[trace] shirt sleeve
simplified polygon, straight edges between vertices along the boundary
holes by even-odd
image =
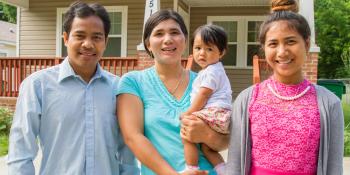
[[[141,92],[140,92],[138,72],[134,71],[136,72],[130,72],[124,75],[120,80],[118,84],[118,87],[115,94],[118,95],[128,93],[126,94],[131,94],[136,96],[141,97]]]
[[[37,136],[39,132],[40,124],[41,109],[40,96],[41,89],[40,82],[31,81],[30,79],[26,81],[22,82],[20,89],[20,93],[17,99],[16,110],[14,116],[9,138],[9,146],[8,161],[9,175],[35,174],[35,169],[33,163],[38,151]]]
[[[201,83],[200,82],[200,87],[205,87],[210,89],[214,91],[218,88],[218,86],[220,79],[220,73],[219,75],[214,73],[213,69],[208,69],[203,75]]]
[[[343,162],[344,140],[344,117],[342,108],[341,103],[341,101],[337,99],[335,103],[331,105],[330,110],[329,120],[330,124],[329,147],[327,166],[327,173],[325,174],[333,174],[331,175],[343,174]],[[336,96],[333,93],[332,96]],[[332,98],[336,98],[338,97],[334,97]]]

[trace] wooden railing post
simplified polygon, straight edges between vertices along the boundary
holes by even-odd
[[[253,84],[260,83],[260,70],[259,61],[259,57],[256,55],[254,55],[253,58]]]

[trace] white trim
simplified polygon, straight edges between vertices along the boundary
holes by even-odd
[[[108,37],[120,37],[121,39],[121,57],[125,57],[127,54],[127,22],[128,6],[105,6],[105,8],[107,11],[108,12],[121,12],[122,14],[122,23],[121,34],[119,35],[112,35],[110,33]],[[61,57],[62,55],[61,56],[62,46],[61,48],[62,42],[62,16],[68,8],[69,7],[64,7],[66,8],[57,8],[56,19],[56,57]]]
[[[16,46],[16,43],[15,42],[3,41],[0,40],[0,44],[12,46]]]
[[[173,9],[174,11],[178,12],[178,8],[179,8],[178,4],[178,0],[174,0]]]
[[[190,16],[189,13],[186,12],[182,7],[178,6],[178,8],[177,12],[182,16],[186,26],[186,28],[188,32],[189,33],[190,20]],[[184,52],[184,56],[188,56],[190,53],[190,44],[189,39],[190,35],[188,33],[188,35],[186,39],[187,42],[186,43],[187,50]]]
[[[247,51],[248,43],[247,39],[248,21],[264,21],[266,18],[266,16],[208,16],[207,19],[207,23],[211,23],[214,21],[236,21],[237,23],[237,42],[235,43],[230,43],[233,44],[237,44],[236,66],[225,66],[225,68],[240,68],[238,69],[246,68],[251,70],[252,66],[247,66]]]
[[[17,22],[16,27],[17,28],[16,30],[17,34],[16,32],[16,57],[19,57],[20,55],[20,28],[21,24],[20,26],[21,19],[20,21],[21,15],[21,7],[17,7],[17,14],[16,18],[17,18],[16,24]]]
[[[121,57],[126,57],[127,53],[127,22],[128,6],[105,6],[106,10],[109,12],[121,12],[122,14],[122,23],[121,34],[119,35],[111,35],[110,33],[109,37],[114,36],[121,37]]]
[[[320,48],[316,45],[315,38],[315,30],[314,13],[314,0],[299,0],[299,14],[300,14],[305,17],[305,18],[309,24],[311,32],[311,46],[309,51],[312,52],[320,52]]]
[[[5,57],[7,57],[9,54],[9,52],[5,50],[1,49],[0,50],[0,54],[6,54],[4,56]],[[3,57],[3,56],[2,56],[0,55],[0,57]]]
[[[56,57],[60,57],[62,56],[61,53],[62,49],[61,44],[62,46],[62,39],[61,41],[63,31],[62,30],[62,24],[63,26],[62,21],[62,16],[68,8],[66,7],[64,8],[57,8],[56,17]]]

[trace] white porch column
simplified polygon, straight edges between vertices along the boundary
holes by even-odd
[[[160,0],[146,0],[145,9],[144,19],[143,28],[144,29],[145,24],[148,19],[153,13],[157,12],[160,8]],[[142,40],[141,43],[137,46],[137,50],[145,50]]]
[[[311,31],[311,43],[310,52],[315,53],[316,53],[320,52],[320,48],[316,45],[315,40],[315,31],[314,14],[314,0],[299,0],[299,13],[305,17],[309,24]]]

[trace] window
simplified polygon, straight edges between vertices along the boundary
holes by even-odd
[[[224,65],[229,65],[236,66],[237,64],[237,21],[214,21],[213,24],[218,25],[224,28],[227,33],[228,37],[228,50],[224,56],[222,60],[222,61]]]
[[[208,19],[208,23],[212,23],[223,27],[228,35],[228,50],[222,61],[226,68],[243,68],[248,67],[248,68],[252,67],[252,57],[259,52],[260,46],[258,40],[259,29],[261,24],[265,17],[262,16],[224,16],[220,17],[214,16],[209,16]]]
[[[247,60],[246,65],[248,66],[252,66],[253,64],[253,59],[252,61],[253,56],[259,53],[260,45],[258,41],[259,31],[260,25],[263,23],[260,21],[248,21],[247,40],[246,45],[247,49]]]
[[[7,55],[7,53],[1,52],[0,53],[0,57],[6,57]]]
[[[126,56],[127,36],[127,6],[108,6],[105,7],[108,12],[111,22],[111,27],[110,32],[108,36],[108,43],[105,51],[103,56],[115,56],[117,57],[122,56]],[[63,22],[63,18],[66,8],[57,8],[57,24],[56,29],[57,27],[56,40],[56,56],[67,56],[67,51],[63,41],[63,28],[62,24]]]

